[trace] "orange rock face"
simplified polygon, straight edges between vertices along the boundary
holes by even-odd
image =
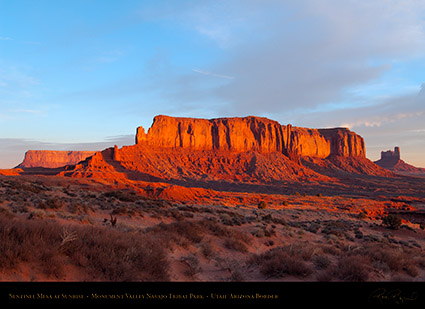
[[[65,169],[60,175],[75,177],[91,177],[105,179],[156,182],[165,182],[180,185],[228,190],[231,183],[238,190],[245,190],[247,185],[253,188],[258,185],[279,186],[288,182],[335,182],[337,176],[346,173],[364,174],[386,176],[391,173],[376,165],[365,157],[365,150],[363,138],[345,128],[325,129],[312,129],[281,125],[276,121],[258,117],[203,119],[157,116],[147,134],[142,126],[137,129],[136,144],[119,148],[115,146],[99,152],[76,165]]]
[[[85,151],[60,151],[38,150],[28,150],[25,154],[24,159],[22,163],[17,166],[20,168],[27,168],[38,167],[53,168],[62,167],[62,166],[75,164],[95,154],[95,152]]]
[[[312,156],[326,159],[329,155],[346,156],[356,156],[365,157],[365,148],[363,138],[345,128],[327,129],[311,129],[280,125],[278,122],[266,118],[256,117],[205,119],[186,118],[163,116],[156,116],[147,134],[142,126],[137,129],[136,144],[143,144],[157,147],[176,148],[183,148],[197,150],[215,150],[237,152],[255,151],[262,153],[281,152],[285,154],[295,154],[299,156]]]

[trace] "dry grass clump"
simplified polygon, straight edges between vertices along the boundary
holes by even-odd
[[[252,243],[252,236],[248,233],[243,232],[234,228],[228,227],[229,226],[224,226],[216,221],[212,220],[203,220],[199,221],[199,225],[209,234],[219,237],[225,237],[243,242],[248,245]]]
[[[160,242],[164,243],[167,247],[171,247],[172,244],[175,244],[184,248],[187,248],[190,244],[195,243],[199,243],[203,239],[204,235],[202,228],[198,223],[189,221],[178,221],[169,224],[161,223],[146,230],[146,234],[154,235]]]
[[[316,277],[320,281],[373,281],[400,277],[409,278],[414,278],[418,276],[421,269],[425,269],[425,255],[423,251],[417,248],[412,248],[383,243],[378,244],[366,242],[364,244],[350,248],[348,247],[331,250],[332,246],[322,246],[323,253],[330,255],[316,256],[312,259],[316,269],[320,270]],[[336,259],[335,266],[331,261]]]
[[[60,243],[60,227],[56,224],[50,222],[31,220],[27,220],[11,219],[2,215],[0,219],[0,269],[8,270],[17,267],[22,262],[35,262],[43,269],[58,276],[62,275],[62,267],[57,258],[57,247],[54,245]]]
[[[77,231],[77,239],[69,244],[65,252],[77,265],[85,268],[95,280],[122,281],[164,281],[168,280],[168,264],[165,251],[161,245],[153,239],[148,237],[130,233],[119,232],[102,228],[79,228]]]
[[[105,228],[80,226],[67,230],[57,223],[44,220],[27,220],[18,218],[10,219],[0,215],[0,270],[8,270],[16,268],[22,262],[27,262],[38,266],[47,277],[54,275],[57,279],[64,276],[64,261],[67,260],[77,267],[82,267],[91,276],[87,280],[104,281],[168,281],[168,264],[165,251],[161,244],[146,236],[112,230]]]
[[[351,256],[344,256],[339,259],[337,267],[335,271],[336,276],[341,280],[345,281],[354,282],[363,282],[368,280],[371,269],[369,266],[369,261],[366,257],[358,255]]]
[[[65,205],[64,201],[56,197],[50,197],[52,198],[48,198],[37,204],[36,205],[37,208],[42,209],[57,209],[61,208]]]
[[[248,252],[248,246],[252,241],[252,237],[248,234],[229,227],[225,226],[218,222],[210,220],[201,220],[199,221],[178,221],[167,224],[161,223],[146,230],[146,233],[153,235],[166,245],[168,247],[174,244],[186,248],[191,244],[197,244],[201,242],[206,235],[212,235],[224,239],[224,246],[229,249],[241,252]]]
[[[371,245],[365,249],[365,253],[370,259],[373,265],[377,268],[387,272],[397,273],[398,272],[404,272],[411,277],[415,277],[419,274],[418,268],[425,269],[425,255],[423,251],[419,249],[385,244],[385,245],[379,244],[381,245]]]
[[[305,277],[309,275],[313,272],[312,268],[299,256],[290,252],[288,252],[287,248],[279,247],[271,249],[266,252],[259,255],[255,255],[251,261],[251,264],[255,264],[259,266],[260,272],[268,278],[272,277],[279,278],[285,275],[290,275],[298,277]]]
[[[185,274],[190,277],[193,277],[198,273],[202,271],[201,267],[199,266],[200,264],[199,259],[194,255],[188,255],[186,256],[182,256],[180,260],[183,264],[185,264],[187,269],[185,270]]]
[[[115,190],[117,191],[111,191],[103,193],[103,196],[109,198],[114,198],[120,201],[125,202],[134,202],[138,201],[141,197],[136,194],[135,192],[131,191],[119,190]]]
[[[248,247],[245,243],[238,239],[230,238],[226,238],[224,244],[224,246],[228,249],[229,249],[244,253],[248,252]]]

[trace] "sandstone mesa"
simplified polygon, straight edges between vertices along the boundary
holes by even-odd
[[[28,150],[25,154],[24,161],[17,166],[19,168],[31,168],[35,167],[52,168],[57,168],[62,166],[75,164],[95,154],[95,151],[61,151],[39,150]]]
[[[250,116],[246,117],[203,119],[165,116],[161,115],[154,117],[152,125],[147,132],[142,126],[136,129],[135,145],[120,147],[115,146],[98,152],[74,151],[28,151],[18,168],[60,168],[57,175],[73,177],[115,179],[127,179],[154,182],[164,181],[185,182],[191,181],[193,185],[224,181],[240,183],[278,183],[284,181],[332,181],[336,175],[351,173],[380,176],[392,176],[392,172],[382,168],[366,158],[364,138],[346,128],[312,129],[280,124],[276,121],[261,117]]]
[[[204,119],[173,117],[160,115],[155,117],[152,125],[147,134],[142,126],[137,129],[136,144],[145,144],[153,146],[172,148],[183,148],[197,150],[212,150],[238,152],[255,151],[262,153],[281,152],[287,155],[294,154],[300,156],[309,156],[325,158],[331,155],[346,156],[356,156],[365,157],[365,147],[363,138],[345,128],[325,129],[312,129],[281,125],[277,122],[266,118],[256,117]]]
[[[374,163],[384,168],[402,175],[421,176],[425,176],[425,169],[416,167],[407,163],[401,159],[400,147],[395,147],[394,150],[382,151],[380,160],[375,161]]]
[[[281,125],[277,122],[266,118],[252,116],[239,118],[198,119],[193,118],[173,117],[160,115],[155,117],[147,133],[143,127],[137,128],[135,144],[130,146],[108,148],[75,165],[66,167],[59,175],[74,177],[113,179],[127,179],[154,182],[165,181],[179,183],[207,186],[213,182],[217,185],[221,182],[268,184],[275,184],[285,181],[332,181],[332,177],[339,173],[350,173],[388,176],[392,173],[381,168],[366,158],[364,141],[362,137],[345,128],[321,129],[313,129]]]

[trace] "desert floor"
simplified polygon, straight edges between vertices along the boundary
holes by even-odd
[[[150,184],[134,181],[120,184],[91,179],[75,179],[53,176],[30,175],[26,176],[0,176],[0,281],[425,281],[425,236],[424,223],[425,199],[407,195],[393,197],[377,193],[356,195],[344,194],[333,196],[321,193],[303,192],[300,186],[295,193],[267,194],[192,189],[196,194],[191,195],[188,188],[172,187],[176,194],[165,199],[142,194]],[[390,226],[382,219],[390,214],[402,219],[401,226]]]

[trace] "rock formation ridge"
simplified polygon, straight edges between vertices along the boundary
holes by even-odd
[[[224,182],[275,184],[284,181],[330,181],[332,177],[341,173],[351,173],[388,176],[392,174],[365,158],[364,138],[345,128],[323,129],[312,129],[281,125],[277,122],[266,118],[257,117],[202,119],[162,116],[156,116],[147,133],[143,127],[137,128],[135,145],[119,148],[115,146],[98,153],[82,162],[63,171],[61,175],[74,177],[121,178],[148,181],[166,181],[176,183],[207,184]]]
[[[163,116],[155,116],[152,126],[146,134],[143,127],[138,127],[136,135],[136,143],[165,148],[183,148],[193,150],[209,150],[235,152],[255,151],[261,153],[281,152],[286,155],[309,156],[321,158],[325,158],[331,155],[350,157],[365,157],[365,145],[362,137],[345,128],[323,129],[312,129],[281,125],[277,122],[266,118],[255,117],[233,118],[200,119]]]
[[[419,168],[414,166],[407,163],[401,159],[400,148],[395,146],[394,150],[382,151],[380,160],[373,162],[383,168],[402,175],[425,176],[425,168]]]
[[[28,150],[25,154],[23,162],[16,167],[21,168],[32,168],[36,167],[51,168],[56,168],[64,166],[69,165],[75,164],[93,155],[96,152],[90,151],[62,151],[40,150]]]

